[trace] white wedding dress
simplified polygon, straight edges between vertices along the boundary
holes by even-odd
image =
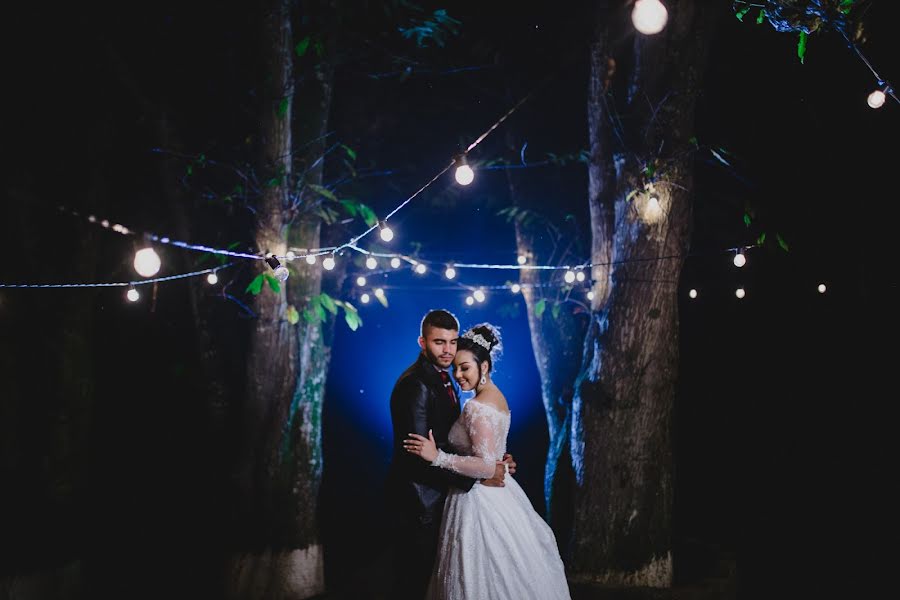
[[[525,493],[513,477],[506,476],[505,487],[490,487],[476,483],[468,493],[452,487],[446,501],[442,519],[439,549],[426,598],[434,600],[550,600],[571,598],[554,534],[550,527],[535,511]],[[456,454],[441,452],[432,464],[474,478],[489,478],[493,476],[496,462],[504,457],[511,414],[470,398],[449,433],[449,441]]]

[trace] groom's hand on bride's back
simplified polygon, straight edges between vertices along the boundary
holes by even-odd
[[[504,479],[506,472],[506,468],[503,462],[497,462],[495,466],[495,473],[490,479],[481,479],[479,483],[491,487],[505,487]]]

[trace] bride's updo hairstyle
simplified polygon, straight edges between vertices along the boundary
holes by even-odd
[[[462,350],[470,351],[480,366],[484,361],[488,361],[488,373],[492,372],[494,362],[499,359],[502,347],[499,329],[488,323],[482,323],[471,328],[461,335],[457,342],[457,351]]]

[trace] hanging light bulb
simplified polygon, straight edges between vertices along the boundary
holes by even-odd
[[[564,279],[566,283],[572,283],[575,281],[576,277],[575,273],[571,270],[568,270],[565,274]]]
[[[288,251],[285,256],[286,260],[291,261],[295,260],[296,256],[296,254],[292,251]]]
[[[374,257],[370,256],[369,256],[366,260],[365,264],[368,269],[372,270],[376,269],[378,265],[377,261]]]
[[[474,172],[471,167],[467,165],[465,155],[462,155],[456,159],[457,167],[455,173],[455,180],[461,185],[466,186],[472,183],[474,179]]]
[[[401,266],[401,262],[399,258],[395,257],[391,259],[390,263],[392,268],[398,268]]]
[[[289,273],[287,268],[283,266],[273,254],[269,253],[266,256],[265,260],[273,270],[273,274],[279,281],[283,282],[287,280],[289,276]]]
[[[688,294],[691,299],[693,299],[697,298],[698,294],[697,290],[695,289],[691,289]]]
[[[445,271],[445,275],[447,279],[454,279],[456,276],[456,271],[454,267],[452,266],[448,266]]]
[[[212,272],[213,273],[209,273],[207,277],[207,281],[210,285],[214,285],[218,283],[218,277],[216,273]]]
[[[521,265],[525,265],[527,261],[527,257],[524,255],[518,255],[517,260],[518,264]]]
[[[427,269],[424,263],[419,263],[415,265],[414,269],[417,274],[425,274]]]
[[[384,220],[380,224],[380,236],[382,240],[386,242],[390,242],[394,237],[394,233]]]
[[[473,297],[471,296],[467,296],[465,300],[465,301],[467,305],[471,306],[473,305],[475,301]]]
[[[380,299],[384,299],[385,295],[383,289],[381,288],[376,288],[373,293],[376,297]]]
[[[578,270],[575,275],[577,281],[582,283],[585,279],[585,274],[582,270]]]
[[[886,99],[886,95],[884,91],[880,89],[876,89],[868,95],[867,99],[867,103],[869,107],[873,109],[877,109],[884,105]]]
[[[363,293],[360,298],[360,300],[363,304],[367,304],[370,300],[370,297],[368,293]]]
[[[366,285],[366,278],[363,276],[359,276],[356,280],[357,285],[361,287]]]
[[[735,255],[733,259],[733,264],[737,267],[743,267],[746,263],[746,257],[742,251],[738,251]]]
[[[126,296],[127,300],[131,302],[135,302],[141,297],[137,290],[133,287],[132,287],[127,291]]]
[[[333,255],[326,257],[323,261],[323,268],[329,271],[334,269],[336,264]]]
[[[745,296],[745,290],[742,288],[737,288],[735,292],[736,297],[739,299],[743,299]]]
[[[510,289],[511,289],[512,293],[519,293],[521,290],[521,285],[517,283],[513,283]]]
[[[666,24],[668,16],[667,10],[660,0],[636,0],[634,8],[632,12],[632,21],[636,29],[641,33],[647,35],[652,35],[661,32]]]
[[[650,222],[656,222],[662,214],[662,208],[660,204],[658,196],[651,194],[648,199],[644,209],[644,220]]]
[[[316,264],[317,260],[317,256],[309,254],[305,258],[307,264],[312,265]]]
[[[474,298],[477,302],[482,303],[485,301],[486,297],[485,292],[481,289],[477,289],[472,294]]]
[[[824,294],[826,291],[826,286],[824,283],[820,283],[817,288],[817,289],[819,293]]]
[[[586,295],[587,299],[589,300],[593,300],[594,296],[594,292],[592,291],[588,291]]]
[[[161,265],[161,259],[152,247],[146,247],[136,252],[133,263],[134,268],[137,273],[143,277],[151,277],[155,275],[159,272]]]

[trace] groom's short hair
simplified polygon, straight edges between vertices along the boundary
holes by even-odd
[[[422,320],[421,327],[421,336],[426,338],[426,328],[431,327],[459,331],[459,323],[456,317],[448,311],[443,309],[436,309],[428,312]]]

